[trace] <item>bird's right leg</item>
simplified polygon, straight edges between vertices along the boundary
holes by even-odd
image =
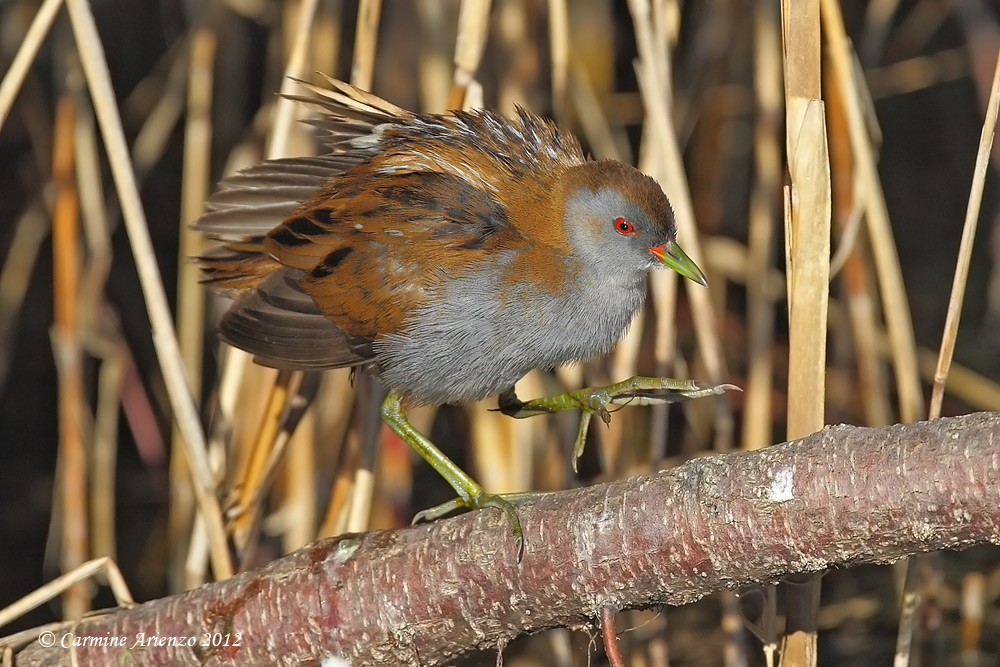
[[[573,466],[575,471],[577,459],[582,455],[591,418],[596,413],[606,424],[610,422],[611,416],[608,407],[612,405],[649,405],[670,403],[722,394],[727,390],[739,388],[732,384],[711,385],[697,381],[635,376],[625,381],[602,387],[590,387],[554,396],[522,401],[516,396],[513,386],[499,396],[499,411],[514,418],[524,418],[571,409],[583,410],[574,449]]]

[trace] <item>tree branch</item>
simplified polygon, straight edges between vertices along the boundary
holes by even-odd
[[[51,649],[34,644],[19,654],[18,665],[69,664],[74,657],[81,664],[117,664],[127,653],[132,665],[316,663],[327,655],[340,655],[351,665],[441,665],[470,650],[502,647],[515,636],[551,627],[591,624],[606,607],[627,608],[686,603],[719,590],[847,564],[889,562],[914,553],[1000,541],[1000,413],[981,413],[962,417],[881,428],[831,427],[801,440],[753,452],[703,457],[662,473],[533,498],[517,504],[526,539],[521,563],[504,517],[487,509],[431,524],[320,541],[258,570],[198,589],[73,625],[71,639],[123,637],[125,647],[60,647],[62,632]],[[230,646],[163,647],[135,645],[137,638],[206,637]]]

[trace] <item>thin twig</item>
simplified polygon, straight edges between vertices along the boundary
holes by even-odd
[[[601,609],[600,617],[601,633],[605,649],[606,656],[611,667],[625,667],[625,663],[621,651],[617,635],[615,619],[618,610],[611,606],[606,606]]]

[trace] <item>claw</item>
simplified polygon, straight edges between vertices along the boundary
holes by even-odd
[[[511,502],[501,495],[482,493],[470,499],[458,498],[418,512],[412,520],[411,525],[423,521],[432,521],[462,509],[474,510],[490,507],[502,510],[512,525],[512,534],[515,538],[517,543],[517,559],[519,563],[522,559],[524,550],[524,540],[522,528],[516,510]]]

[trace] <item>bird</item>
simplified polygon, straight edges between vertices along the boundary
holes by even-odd
[[[457,110],[436,114],[410,112],[347,83],[328,77],[320,85],[298,81],[306,93],[288,96],[316,112],[310,120],[326,149],[320,156],[271,159],[223,180],[195,227],[217,243],[199,258],[205,282],[234,298],[218,325],[222,340],[253,355],[257,363],[282,369],[310,370],[349,367],[371,371],[389,390],[380,412],[384,421],[448,480],[459,498],[422,514],[431,519],[458,507],[502,509],[521,538],[517,512],[506,498],[486,492],[407,421],[404,405],[466,403],[497,395],[508,412],[530,405],[517,400],[512,387],[525,374],[603,355],[611,351],[643,304],[648,272],[666,267],[703,286],[706,275],[678,244],[675,217],[668,198],[654,179],[619,161],[586,157],[577,138],[551,121],[518,107],[510,117],[489,109]],[[532,402],[534,413],[562,409],[547,403]]]

